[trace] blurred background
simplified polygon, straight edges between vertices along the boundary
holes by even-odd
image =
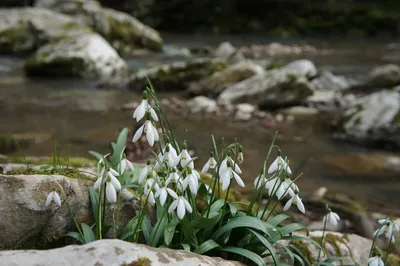
[[[322,0],[318,1],[296,0],[102,0],[98,1],[68,0],[1,0],[0,5],[0,153],[3,161],[17,160],[21,156],[51,156],[56,138],[61,156],[65,156],[65,144],[70,156],[90,158],[89,150],[106,153],[122,128],[127,127],[133,132],[139,126],[132,118],[133,111],[141,99],[141,93],[147,84],[146,74],[154,84],[180,141],[187,138],[190,150],[198,157],[198,169],[207,160],[213,133],[219,141],[223,135],[227,141],[237,140],[244,145],[244,178],[248,183],[242,194],[252,193],[252,182],[258,174],[275,132],[279,131],[276,143],[289,158],[292,171],[303,176],[297,181],[305,199],[324,186],[330,193],[346,195],[351,199],[362,203],[368,211],[400,216],[400,166],[399,143],[400,75],[400,2],[364,0]],[[128,138],[127,158],[142,163],[152,151],[144,143],[132,144]]]

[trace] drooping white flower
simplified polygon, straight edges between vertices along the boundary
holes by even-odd
[[[169,213],[173,212],[176,208],[177,212],[176,211],[178,217],[180,218],[178,219],[183,219],[185,215],[186,211],[187,211],[190,213],[192,213],[192,208],[187,200],[184,196],[178,196],[171,204],[168,210]]]
[[[148,161],[145,167],[140,170],[138,182],[140,184],[142,184],[145,179],[150,178],[156,179],[156,172],[155,172],[150,164],[150,162]]]
[[[155,111],[154,110],[148,102],[147,99],[147,92],[144,92],[143,94],[143,98],[141,102],[137,108],[135,110],[133,114],[133,118],[136,119],[137,122],[142,119],[145,115],[146,112],[150,112],[151,116],[154,121],[158,121],[158,118]]]
[[[284,206],[283,210],[287,211],[291,206],[292,204],[296,204],[298,210],[304,214],[305,212],[305,208],[300,197],[298,195],[297,190],[290,200],[288,200],[286,204]]]
[[[157,189],[155,195],[155,197],[160,199],[160,204],[163,206],[167,200],[168,194],[172,196],[172,197],[176,199],[178,197],[176,193],[171,189],[166,186],[168,186],[168,182],[166,182],[162,187]]]
[[[145,134],[146,132],[146,137],[148,142],[150,146],[153,146],[156,141],[159,141],[159,136],[158,132],[156,128],[152,123],[151,120],[148,119],[136,132],[132,140],[132,142],[136,142],[142,135],[144,130]]]
[[[268,193],[270,196],[277,195],[278,199],[280,199],[278,195],[278,194],[281,195],[284,193],[284,190],[283,190],[281,185],[282,183],[281,179],[278,177],[274,177],[276,178],[269,179],[266,184],[266,188],[268,189]]]
[[[390,241],[391,239],[393,243],[395,242],[394,231],[398,231],[399,233],[400,229],[399,226],[394,219],[386,218],[388,219],[381,219],[377,222],[382,225],[381,226],[381,227],[374,232],[374,236],[379,236],[383,234],[385,234],[386,238]]]
[[[286,196],[288,194],[293,197],[294,191],[299,191],[298,186],[288,178],[285,178],[285,180],[279,184],[279,187],[276,187],[276,195],[278,199],[279,200]],[[274,187],[271,187],[271,191],[273,188]],[[271,192],[272,194],[272,191]]]
[[[254,183],[254,187],[255,189],[259,189],[263,186],[266,186],[267,184],[268,179],[266,178],[264,174],[260,174],[262,175],[259,175],[255,178]]]
[[[184,168],[188,167],[192,169],[194,169],[194,163],[192,158],[189,154],[187,150],[187,148],[184,148],[179,155],[176,160],[174,164],[176,166],[180,161],[180,165]]]
[[[155,165],[155,169],[159,169],[166,165],[168,167],[175,167],[178,162],[178,156],[176,151],[174,147],[169,143],[163,148],[163,151],[158,155],[158,159]],[[160,165],[159,161],[163,164],[164,165]]]
[[[45,206],[48,207],[53,200],[56,205],[61,206],[61,200],[59,195],[54,189],[53,191],[49,193],[47,197],[45,202]]]
[[[101,185],[103,181],[104,184],[107,180],[107,177],[109,177],[115,189],[119,191],[120,189],[121,191],[121,185],[119,181],[116,177],[119,176],[119,173],[113,169],[111,167],[107,173],[106,172],[107,176],[106,178],[102,176],[99,177],[93,186],[93,189],[98,189]]]
[[[242,172],[240,168],[237,163],[235,163],[233,159],[229,156],[231,155],[227,155],[223,161],[221,163],[219,167],[218,173],[220,176],[225,172],[227,171],[228,165],[229,164],[231,168],[233,167],[235,172],[239,174],[242,174]]]
[[[117,166],[118,172],[121,174],[127,170],[128,169],[133,172],[134,171],[134,167],[132,163],[128,160],[125,158],[121,159],[121,160]]]
[[[340,219],[339,215],[337,213],[330,211],[329,211],[327,215],[325,215],[323,219],[323,223],[325,224],[325,222],[329,223],[334,226],[335,226],[339,223],[338,222]]]
[[[271,174],[275,172],[277,172],[281,170],[281,169],[285,170],[288,174],[292,174],[291,170],[289,166],[281,156],[277,156],[277,157],[273,163],[270,166],[268,170],[268,173]]]
[[[198,183],[200,178],[198,172],[189,168],[188,169],[188,173],[186,177],[183,181],[182,183],[183,187],[183,189],[186,189],[188,185],[192,194],[196,194],[198,190],[199,185]]]
[[[210,168],[213,169],[215,168],[217,163],[213,156],[210,156],[210,157],[206,163],[203,167],[201,171],[201,173],[207,173]]]
[[[147,179],[147,180],[144,186],[144,195],[149,198],[148,199],[149,204],[154,205],[155,203],[155,196],[153,192],[154,189],[155,191],[159,190],[159,186],[158,185],[154,179]]]
[[[116,188],[114,186],[113,181],[112,183],[110,179],[109,181],[106,182],[106,196],[107,200],[111,203],[115,203],[117,200],[117,195]]]
[[[227,166],[224,170],[224,172],[219,171],[220,175],[220,179],[219,182],[222,183],[222,190],[225,191],[229,186],[231,179],[234,178],[240,187],[245,187],[245,185],[241,178],[240,177],[231,167],[231,164],[228,160],[227,164]]]
[[[380,256],[377,256],[369,258],[367,262],[368,264],[368,266],[384,266],[384,262],[382,260]]]

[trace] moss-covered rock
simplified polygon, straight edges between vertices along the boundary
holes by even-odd
[[[195,81],[211,75],[215,72],[219,71],[227,67],[227,63],[226,60],[220,59],[193,59],[185,62],[176,62],[171,64],[158,66],[148,69],[139,70],[130,77],[129,86],[130,89],[136,91],[141,91],[148,85],[147,76],[152,83],[158,90],[170,91],[187,89],[189,82]]]

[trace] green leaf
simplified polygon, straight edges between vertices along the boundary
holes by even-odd
[[[95,241],[96,239],[91,227],[85,223],[81,223],[82,233],[83,231],[84,239],[85,243],[89,243]]]
[[[237,208],[234,204],[230,203],[228,203],[229,209],[230,207],[231,216],[234,217],[236,216],[237,212]]]
[[[267,220],[267,222],[275,226],[279,225],[280,223],[290,217],[290,216],[284,214],[280,214],[275,216],[274,217]]]
[[[125,226],[123,230],[121,231],[119,239],[124,240],[132,236],[136,227],[137,227],[138,221],[138,217],[140,216],[135,216],[137,217],[132,218]]]
[[[176,227],[179,223],[179,220],[175,219],[169,222],[165,228],[164,233],[164,242],[169,246],[172,241],[173,238],[175,234]]]
[[[309,242],[313,244],[319,249],[321,249],[320,243],[317,242],[313,239],[308,237],[300,236],[289,236],[284,238],[287,240],[301,240],[307,242]]]
[[[181,242],[181,246],[185,249],[183,250],[190,252],[190,245],[182,243]]]
[[[96,191],[91,187],[89,187],[89,194],[92,211],[93,216],[96,224],[99,224],[98,217],[98,211],[99,197],[99,193]]]
[[[341,257],[337,257],[333,256],[331,257],[330,257],[324,260],[323,262],[326,263],[331,263],[343,260],[345,259]]]
[[[142,227],[143,233],[147,244],[150,240],[150,236],[153,229],[152,230],[152,226],[149,220],[146,216],[144,216],[142,224]]]
[[[200,246],[195,249],[194,253],[200,254],[200,255],[205,253],[211,250],[216,248],[220,248],[220,244],[219,246],[214,240],[210,239],[201,244]]]
[[[166,216],[162,216],[161,219],[159,218],[150,236],[150,243],[148,242],[147,244],[154,247],[157,247],[159,241],[161,236],[164,233]]]
[[[245,249],[236,247],[226,247],[220,250],[223,251],[224,251],[237,254],[246,258],[252,261],[256,264],[260,266],[266,265],[262,257],[255,253]]]
[[[90,154],[93,155],[99,162],[102,158],[103,160],[103,155],[97,152],[93,151],[89,151]]]
[[[275,249],[269,241],[263,236],[257,232],[253,230],[249,229],[249,231],[250,231],[257,237],[270,253],[274,262],[277,264],[278,262],[278,258]]]
[[[121,189],[122,190],[127,188],[131,188],[136,189],[140,188],[140,185],[134,184],[126,184],[128,185],[123,185]]]
[[[122,158],[123,153],[125,149],[127,136],[128,134],[128,128],[124,128],[120,133],[117,139],[117,141],[115,145],[113,145],[113,151],[111,161],[111,165],[114,167],[119,163]]]
[[[258,219],[254,217],[248,216],[244,216],[240,217],[234,218],[228,221],[227,224],[220,228],[215,232],[211,238],[215,240],[217,239],[226,232],[227,232],[233,229],[241,227],[245,227],[263,232],[264,234],[268,234],[267,230],[265,228],[265,223]]]
[[[188,220],[187,217],[184,217],[180,222],[185,238],[186,242],[192,246],[197,247],[198,245],[197,236],[196,238],[196,233],[191,224]]]
[[[299,255],[300,255],[300,256],[306,264],[307,265],[311,265],[311,264],[306,255],[298,248],[294,245],[293,244],[289,244],[289,247],[293,250]],[[318,265],[320,265],[319,263]]]
[[[215,201],[210,207],[210,213],[215,212],[219,212],[223,206],[224,206],[225,202],[223,199],[219,199]]]
[[[212,227],[217,224],[221,217],[220,218],[220,213],[210,213],[209,218],[204,217],[202,216],[198,216],[194,218],[191,222],[192,227],[195,229],[211,228]]]
[[[279,228],[279,230],[282,235],[282,236],[286,236],[293,232],[300,230],[306,229],[305,228],[305,226],[298,223],[291,223],[293,224],[289,224],[281,228]]]
[[[77,232],[69,232],[65,234],[64,235],[64,236],[68,236],[74,238],[80,242],[80,243],[84,244],[85,242],[82,238],[80,234]]]

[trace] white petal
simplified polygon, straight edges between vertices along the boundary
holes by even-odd
[[[166,189],[161,189],[160,198],[160,204],[163,206],[167,198],[167,193]]]
[[[378,220],[378,223],[383,224],[388,222],[388,219],[382,219]]]
[[[48,207],[50,204],[53,198],[54,192],[55,191],[53,191],[49,193],[47,197],[45,202],[45,206]]]
[[[284,206],[283,210],[286,211],[291,207],[293,200],[293,198],[292,198],[288,200]]]
[[[238,174],[242,174],[242,172],[240,168],[236,162],[235,164],[233,161],[232,166],[234,164],[234,168],[235,172],[240,173]]]
[[[154,109],[151,107],[149,110],[152,118],[154,121],[158,121],[158,118],[156,113]]]
[[[133,172],[134,171],[134,167],[132,163],[128,160],[127,159],[125,160],[129,169]]]
[[[184,198],[182,196],[182,200],[185,206],[186,210],[190,213],[192,213],[192,208],[188,201]]]
[[[121,174],[125,171],[126,167],[126,159],[122,159],[118,165],[118,170]]]
[[[109,173],[110,180],[112,184],[117,191],[121,190],[121,185],[119,181],[116,177]]]
[[[154,131],[152,130],[152,126],[150,121],[146,121],[146,135],[149,145],[152,146],[154,145]]]
[[[159,141],[159,136],[157,128],[152,125],[153,135],[154,133],[154,139],[155,141]]]
[[[225,179],[223,183],[222,184],[222,190],[224,191],[228,188],[230,184],[230,180],[228,178],[226,181]]]
[[[305,214],[305,209],[304,204],[303,204],[301,199],[299,197],[297,201],[297,206],[300,212],[303,212],[301,213]]]
[[[144,167],[144,168],[140,170],[138,182],[140,183],[138,184],[142,184],[148,172],[149,166],[148,166]]]
[[[142,135],[144,127],[144,125],[142,125],[136,132],[132,140],[132,142],[136,142]]]
[[[154,205],[155,203],[154,193],[151,191],[149,194],[148,200],[149,204]]]
[[[178,205],[179,199],[176,199],[176,200],[172,202],[168,209],[169,214],[170,213],[174,211],[177,207]]]
[[[135,110],[133,114],[133,118],[137,118],[136,119],[137,122],[143,118],[145,114],[147,103],[147,101],[146,100],[142,100],[142,101],[139,105]]]
[[[106,187],[106,196],[107,200],[111,203],[115,203],[117,200],[116,190],[115,189],[112,183],[111,182],[107,182]]]
[[[333,217],[337,220],[336,221],[340,220],[340,218],[338,214],[334,212],[332,212]]]
[[[109,174],[110,173],[115,176],[119,176],[119,173],[113,169],[111,167],[109,170]]]
[[[205,165],[203,167],[201,171],[203,173],[205,173],[209,170],[210,166],[210,161],[207,161]]]
[[[211,157],[209,160],[210,163],[209,164],[210,168],[214,169],[215,168],[217,163],[215,159],[213,158],[215,157]]]
[[[166,187],[167,192],[174,198],[177,199],[178,197],[178,195],[174,192],[176,191],[171,190],[173,189],[167,188]]]
[[[95,190],[99,188],[101,184],[103,177],[102,176],[98,178],[93,186],[94,191]]]
[[[177,214],[179,218],[179,219],[183,219],[183,218],[185,214],[185,205],[183,199],[179,198],[179,200],[177,210]]]
[[[275,160],[270,166],[268,169],[268,174],[275,173],[273,172],[277,171],[278,167],[278,161],[279,161],[278,159],[279,155]]]
[[[56,205],[61,206],[61,200],[59,194],[57,192],[53,192],[54,194],[53,193],[54,199],[54,201]]]
[[[233,171],[232,172],[234,177],[239,186],[244,187],[245,187],[245,184],[244,183],[238,174]]]
[[[198,189],[197,186],[197,182],[196,184],[195,180],[191,179],[189,180],[189,184],[190,192],[191,190],[192,194],[196,194]]]

